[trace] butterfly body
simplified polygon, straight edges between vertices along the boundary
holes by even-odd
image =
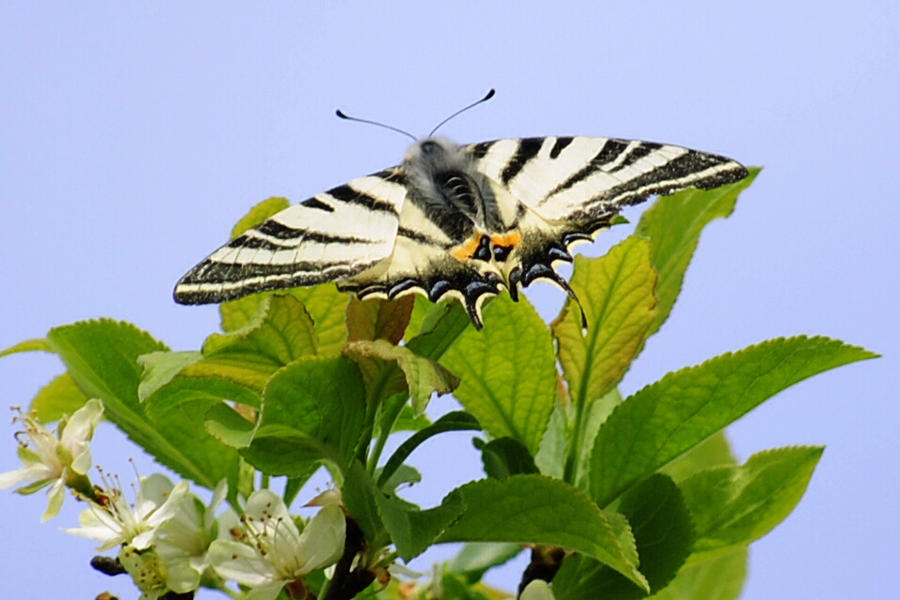
[[[740,180],[748,174],[743,165],[725,157],[674,146],[648,142],[579,136],[507,139],[461,146],[442,137],[430,137],[411,144],[401,164],[354,180],[293,205],[223,246],[186,274],[175,287],[175,300],[187,304],[225,301],[258,291],[335,281],[340,289],[356,293],[360,297],[393,297],[419,292],[436,302],[449,295],[463,303],[476,327],[481,327],[481,307],[485,299],[506,289],[516,300],[518,289],[539,280],[551,281],[571,294],[567,282],[555,272],[556,264],[573,260],[569,251],[578,242],[592,240],[625,206],[690,186],[709,188]]]

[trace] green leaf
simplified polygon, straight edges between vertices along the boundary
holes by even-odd
[[[460,497],[452,493],[445,497],[439,506],[423,511],[395,497],[382,494],[375,494],[375,500],[381,520],[389,533],[399,555],[404,561],[408,561],[425,551],[444,530],[463,512],[464,506]]]
[[[229,239],[233,240],[247,231],[290,206],[289,199],[282,197],[270,197],[253,206],[248,213],[237,222],[233,228]]]
[[[739,194],[753,182],[761,169],[751,167],[749,176],[741,181],[709,190],[689,189],[658,199],[652,207],[644,212],[635,233],[650,238],[652,262],[658,274],[656,289],[657,304],[655,320],[648,334],[655,332],[668,317],[680,291],[685,273],[704,227],[712,220],[729,216],[734,209]]]
[[[742,466],[716,467],[702,471],[684,481],[681,487],[688,506],[693,516],[698,536],[691,559],[692,565],[749,543],[765,535],[790,514],[802,497],[822,453],[823,447],[789,447],[765,451],[754,455]]]
[[[311,317],[314,324],[318,342],[317,349],[319,355],[326,356],[339,354],[347,339],[345,320],[345,312],[349,298],[347,294],[339,292],[334,284],[329,283],[310,287],[305,287],[253,294],[220,305],[223,331],[234,332],[248,325],[253,319],[265,299],[274,296],[290,296],[302,303]]]
[[[16,353],[37,351],[50,352],[55,352],[48,340],[41,338],[36,338],[23,341],[1,351],[0,352],[0,357],[11,355]]]
[[[314,355],[317,350],[316,333],[311,319],[303,304],[291,295],[278,295],[265,298],[260,306],[258,314],[243,328],[226,334],[212,334],[205,340],[202,351],[204,359],[185,368],[182,373],[189,376],[216,376],[228,379],[260,392],[272,374],[281,367],[300,357]]]
[[[471,415],[463,411],[454,411],[444,415],[432,424],[415,433],[399,446],[382,468],[378,481],[378,487],[382,488],[392,475],[416,448],[429,438],[443,432],[452,431],[481,430],[479,422]]]
[[[515,474],[536,474],[538,470],[527,448],[520,441],[507,437],[502,437],[486,443],[476,439],[476,447],[482,452],[482,461],[485,474],[492,478],[503,479]]]
[[[417,469],[407,464],[401,464],[387,480],[380,486],[383,491],[394,494],[401,485],[418,483],[422,481],[422,475]],[[376,470],[376,477],[380,480],[382,469]]]
[[[748,552],[746,548],[740,548],[725,555],[699,565],[683,567],[674,579],[666,588],[650,597],[654,600],[695,600],[699,599],[736,600],[740,597],[747,573]]]
[[[465,310],[459,302],[451,299],[437,304],[429,304],[430,309],[422,320],[417,330],[418,334],[408,340],[406,346],[418,355],[438,361],[463,332],[469,330],[471,322]]]
[[[433,392],[441,395],[451,392],[458,386],[459,380],[455,375],[439,364],[415,354],[407,347],[394,346],[388,340],[379,339],[372,341],[350,341],[345,349],[344,354],[358,362],[364,359],[375,359],[386,362],[394,362],[403,373],[409,392],[414,412],[420,415],[424,410]],[[394,393],[398,390],[390,388],[388,394]]]
[[[348,340],[352,342],[364,340],[386,340],[391,344],[396,345],[402,339],[410,318],[414,302],[414,297],[409,295],[393,300],[379,299],[373,298],[361,300],[351,296],[347,309],[347,318]]]
[[[447,569],[464,578],[470,585],[481,579],[486,571],[494,567],[499,566],[511,560],[520,554],[524,549],[521,545],[513,543],[466,543],[457,555],[446,564]]]
[[[770,340],[734,353],[727,353],[699,365],[668,374],[661,380],[642,389],[618,406],[601,427],[593,448],[591,463],[591,492],[599,505],[605,506],[641,478],[653,472],[681,454],[734,421],[776,393],[810,376],[847,363],[875,357],[872,352],[823,337],[800,337]]]
[[[208,433],[225,444],[233,448],[244,448],[250,445],[257,426],[245,418],[232,407],[222,401],[211,407],[206,415],[205,428]]]
[[[633,488],[624,496],[619,508],[631,524],[640,560],[641,571],[648,580],[651,590],[656,591],[665,587],[673,578],[690,553],[693,540],[690,516],[678,487],[666,475],[654,475]],[[630,581],[606,566],[583,556],[574,555],[567,558],[553,582],[553,590],[557,600],[592,600],[596,598],[636,599],[646,597],[646,592],[635,587]]]
[[[532,452],[536,451],[555,403],[557,391],[555,357],[548,328],[530,303],[524,297],[516,304],[507,296],[498,296],[485,310],[486,327],[481,331],[469,328],[446,353],[442,362],[461,378],[461,384],[454,394],[464,407],[478,419],[484,429],[494,437],[511,437],[520,441]]]
[[[463,485],[455,490],[461,495],[466,507],[465,513],[439,538],[441,542],[468,541],[515,542],[558,546],[584,554],[610,566],[644,589],[649,589],[647,582],[637,568],[638,557],[634,542],[623,519],[611,511],[603,511],[582,492],[559,480],[539,475],[516,475],[503,480],[487,479]]]
[[[208,358],[263,364],[273,371],[300,357],[316,354],[316,339],[312,320],[302,303],[291,295],[277,295],[268,297],[263,301],[258,315],[242,329],[226,334],[211,334],[203,344],[203,355]]]
[[[237,451],[211,435],[205,426],[209,410],[222,402],[222,398],[232,398],[239,401],[258,402],[254,396],[252,400],[244,396],[250,396],[252,392],[229,381],[215,378],[197,378],[176,376],[144,401],[145,411],[151,421],[161,430],[169,441],[178,446],[180,452],[188,458],[195,469],[203,473],[203,480],[197,482],[212,489],[223,478],[228,479],[229,489],[232,493],[237,490],[240,460]]]
[[[736,465],[736,460],[733,454],[725,432],[721,431],[708,438],[666,465],[660,470],[679,484],[686,479],[700,470],[715,466]]]
[[[415,414],[411,407],[406,403],[401,409],[399,415],[393,425],[392,432],[409,431],[419,431],[432,424],[426,414]]]
[[[358,460],[354,460],[350,465],[343,483],[340,487],[343,503],[349,514],[361,528],[370,547],[381,547],[388,542],[384,533],[385,527],[381,520],[375,498],[382,493],[376,487],[375,483],[366,469]]]
[[[283,475],[292,478],[306,478],[323,464],[328,468],[335,480],[340,481],[343,473],[346,469],[346,459],[338,454],[335,448],[326,444],[313,435],[290,425],[273,423],[257,426],[250,445],[240,450],[240,455],[250,464],[263,473],[275,476]],[[239,442],[239,432],[233,432]]]
[[[35,413],[39,422],[46,423],[59,420],[63,415],[71,415],[87,402],[88,398],[67,372],[56,377],[39,391],[32,401],[29,412]]]
[[[537,452],[534,457],[536,465],[541,473],[559,479],[563,478],[565,465],[570,441],[574,411],[571,405],[556,404],[552,412]]]
[[[184,351],[180,352],[160,351],[138,356],[138,362],[144,369],[138,389],[138,397],[143,401],[164,385],[170,381],[183,369],[203,359],[202,353],[195,351]]]
[[[611,249],[604,257],[596,259],[576,255],[573,274],[570,284],[580,299],[588,322],[587,332],[582,330],[580,309],[571,299],[567,300],[559,316],[552,324],[553,333],[558,342],[558,354],[573,402],[577,406],[607,393],[623,376],[644,342],[655,317],[655,303],[654,290],[656,275],[650,260],[650,246],[646,240],[632,236]]]
[[[298,461],[311,460],[311,456],[322,453],[322,447],[329,449],[341,466],[348,465],[362,429],[365,412],[365,390],[357,367],[348,359],[341,357],[327,358],[307,357],[295,361],[275,374],[269,381],[264,391],[256,436],[251,446],[243,451],[242,455],[259,469],[274,475],[296,475],[297,471],[286,466],[292,455]],[[302,447],[295,452],[288,449],[287,440],[277,439],[282,431],[292,439],[307,435],[312,441],[301,441]],[[265,429],[265,441],[260,437]]]

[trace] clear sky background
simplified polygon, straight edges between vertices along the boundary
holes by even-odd
[[[335,108],[424,134],[443,117],[495,87],[497,98],[447,125],[442,133],[461,142],[550,134],[613,136],[679,143],[766,167],[728,220],[714,222],[704,234],[675,311],[621,385],[626,394],[670,371],[771,337],[820,333],[867,347],[885,356],[823,374],[782,393],[730,428],[740,460],[768,447],[823,443],[828,447],[801,506],[768,537],[752,546],[747,598],[880,598],[896,587],[898,524],[898,277],[900,93],[900,5],[894,0],[878,2],[696,2],[372,3],[247,3],[5,2],[0,10],[0,189],[4,233],[0,237],[0,347],[44,334],[51,326],[103,315],[132,321],[176,349],[195,349],[218,324],[216,307],[177,307],[169,295],[177,277],[223,241],[235,220],[260,199],[277,194],[297,200],[399,161],[409,140],[386,131],[334,119]],[[136,598],[129,581],[106,578],[87,566],[94,544],[58,531],[75,524],[80,507],[69,499],[59,518],[39,525],[45,499],[0,492],[0,586],[10,598],[90,598],[106,588]],[[479,476],[479,464],[466,436],[447,436],[416,455],[428,478],[409,495],[429,507],[456,484]],[[0,359],[4,404],[23,404],[61,368],[52,355],[30,354]],[[98,430],[95,461],[130,480],[129,455],[146,475],[156,467],[106,425]],[[558,310],[562,293],[538,285],[530,296],[548,318]],[[0,434],[0,472],[17,468],[12,426]],[[522,562],[496,573],[490,580],[513,587]],[[627,229],[604,235],[587,253],[600,254]],[[441,400],[433,410],[446,412],[453,404]]]

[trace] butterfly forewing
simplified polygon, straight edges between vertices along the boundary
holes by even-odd
[[[308,285],[345,278],[365,270],[390,256],[394,249],[400,215],[407,191],[400,168],[392,168],[369,176],[358,178],[285,209],[220,248],[186,274],[175,287],[175,301],[188,304],[218,302],[265,290]]]

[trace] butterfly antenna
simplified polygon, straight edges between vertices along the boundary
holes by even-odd
[[[379,122],[360,118],[347,115],[337,108],[336,112],[336,116],[342,119],[364,123],[370,124],[394,131],[410,137],[413,141],[417,141],[417,138],[411,134],[405,131],[395,127]]]
[[[458,115],[474,107],[491,99],[495,94],[495,89],[491,88],[484,97],[458,110],[443,120],[430,132],[428,137],[431,137],[439,128]]]

